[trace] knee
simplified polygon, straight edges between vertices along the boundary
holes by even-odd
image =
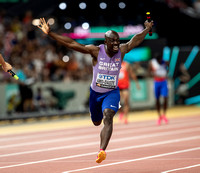
[[[103,113],[104,117],[104,123],[112,124],[111,123],[113,122],[113,118],[115,114],[115,111],[110,109],[105,109]]]
[[[100,121],[94,122],[93,120],[93,124],[96,126],[99,126],[100,125],[102,121]]]

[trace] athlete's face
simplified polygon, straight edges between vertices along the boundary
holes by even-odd
[[[118,34],[114,33],[113,33],[109,34],[109,35],[105,37],[105,43],[107,46],[108,51],[110,52],[117,53],[119,49],[120,42]]]

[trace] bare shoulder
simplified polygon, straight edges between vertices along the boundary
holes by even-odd
[[[99,47],[92,44],[88,45],[86,45],[86,49],[87,48],[92,51],[99,50]]]
[[[86,47],[89,51],[92,57],[97,57],[100,49],[99,46],[97,46],[90,44],[92,45],[86,45]]]
[[[120,51],[124,54],[128,52],[128,45],[126,43],[122,43],[121,45],[120,43]]]

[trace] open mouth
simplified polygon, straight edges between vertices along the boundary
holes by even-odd
[[[113,49],[114,51],[118,51],[119,47],[117,46],[113,46]]]

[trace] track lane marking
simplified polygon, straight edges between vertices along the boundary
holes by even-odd
[[[77,131],[81,131],[81,133],[91,132],[91,128],[90,127],[87,129],[78,129],[78,128],[71,130],[73,131],[67,131],[67,132],[65,131],[70,129],[65,129],[61,131],[59,129],[58,132],[52,131],[45,131],[38,134],[33,134],[22,136],[13,136],[9,137],[3,136],[0,135],[0,142],[9,141],[19,140],[26,139],[41,138],[39,137],[57,136],[58,134],[61,135],[71,135],[75,133],[77,133]],[[168,124],[168,127],[177,127],[178,124],[178,127],[187,126],[189,123],[189,121],[191,125],[195,125],[195,124],[199,125],[198,122],[195,121],[190,119],[184,119],[179,120],[173,120],[173,124]],[[146,125],[152,125],[152,122],[147,121],[147,122],[140,124],[134,124],[134,127],[129,129],[130,130],[135,130],[135,128],[137,128],[136,130],[140,130],[145,131],[147,130],[143,128],[148,126]],[[121,124],[115,124],[114,129],[118,131],[125,129],[127,129],[127,126],[116,126]],[[160,126],[159,129],[163,129],[167,127],[164,125],[162,126]],[[154,128],[159,128],[156,126],[154,126],[149,128],[155,129]],[[138,127],[140,128],[142,129],[138,129]],[[40,134],[43,133],[45,134]],[[177,124],[174,124],[175,123]],[[181,123],[183,124],[180,124]]]
[[[116,165],[127,163],[138,161],[150,159],[160,157],[167,156],[171,155],[176,154],[187,152],[198,150],[200,150],[200,147],[195,147],[197,148],[193,148],[182,150],[177,151],[173,152],[166,153],[155,155],[144,157],[139,158],[135,159],[127,160],[119,162],[115,162],[107,164],[101,165],[91,167],[81,168],[83,169],[78,169],[67,171],[61,172],[64,173],[69,173],[76,172],[80,171],[89,170],[96,168],[111,166]],[[165,173],[167,172],[162,172]]]
[[[115,149],[107,150],[107,153],[110,152],[126,150],[137,148],[149,147],[154,146],[166,144],[180,142],[191,140],[193,140],[200,139],[200,136],[194,136],[186,138],[181,138],[173,140],[169,140],[165,141],[151,143],[139,145],[126,147],[120,148]],[[50,159],[42,160],[31,162],[30,162],[19,164],[4,166],[0,167],[0,169],[11,168],[16,167],[29,165],[42,163],[54,161],[66,159],[81,157],[85,156],[94,155],[98,153],[96,152],[92,152],[90,153],[86,153],[82,154],[74,155],[63,157]],[[200,149],[200,147],[196,147],[199,149]]]
[[[57,139],[53,139],[33,142],[27,142],[15,144],[7,145],[3,144],[5,145],[0,146],[0,149],[4,149],[8,148],[19,147],[33,145],[37,145],[49,143],[55,143],[60,142],[73,140],[86,139],[93,138],[97,136],[96,134],[92,135],[88,135],[82,136],[84,135],[71,137],[62,138],[64,137]],[[127,131],[122,131],[117,133],[120,134],[124,134],[124,133],[126,134],[133,133],[129,128]],[[177,130],[174,132],[175,131],[166,132],[162,132],[162,134],[167,134],[167,133],[171,134],[175,134],[175,132],[180,131],[182,130]],[[133,136],[135,137],[131,137],[123,138],[123,140],[127,140],[135,138],[136,139],[138,139],[138,136]],[[190,125],[189,127],[190,129],[192,124],[193,125],[199,125],[199,122],[195,122],[191,124],[191,122],[189,125]],[[179,126],[178,127],[184,127],[188,125],[188,123],[188,121],[186,124],[182,124]],[[112,141],[119,140],[117,139],[113,139]],[[140,135],[139,138],[140,140],[140,136],[144,136],[145,135]],[[178,125],[174,125],[176,128],[177,126]],[[192,129],[197,129],[195,128],[193,128],[192,126]],[[148,131],[149,131],[150,128],[148,128]],[[145,132],[147,129],[144,129]],[[174,130],[172,129],[167,129],[170,130]],[[187,132],[187,131],[188,130],[184,131]],[[149,136],[148,134],[147,137]],[[198,127],[196,128],[198,129]],[[151,137],[151,134],[150,135]],[[156,134],[155,135],[156,137]],[[146,135],[145,136],[146,138]]]
[[[113,139],[111,142],[111,143],[123,141],[126,141],[140,139],[144,139],[154,137],[164,136],[171,135],[175,135],[183,133],[192,132],[196,132],[194,131],[200,130],[200,127],[196,127],[198,128],[186,129],[182,130],[178,130],[170,132],[163,132],[151,134],[145,135],[141,135],[130,137],[121,138],[117,139]],[[36,150],[20,152],[7,154],[0,155],[0,159],[2,157],[6,157],[19,155],[35,153],[40,152],[51,151],[64,149],[75,148],[86,146],[95,145],[95,144],[99,144],[99,141],[95,141],[97,142],[92,142],[81,144],[70,145],[66,146],[54,147]],[[77,140],[81,139],[85,139],[89,137],[90,136],[83,136],[80,138],[76,137],[75,136],[75,140],[77,138]],[[96,136],[91,135],[92,138]]]
[[[116,142],[133,140],[140,139],[144,139],[153,137],[157,137],[166,135],[175,135],[188,132],[193,132],[199,130],[200,130],[200,127],[196,128],[188,129],[181,130],[178,130],[170,132],[163,132],[152,134],[146,135],[142,135],[131,137],[122,138],[116,139],[114,139],[110,142],[112,143]],[[49,151],[59,150],[72,148],[76,148],[80,147],[93,145],[98,144],[99,144],[99,141],[95,141],[97,142],[92,142],[81,144],[72,145],[56,147],[47,148],[43,149],[28,151],[13,153],[8,154],[4,154],[0,155],[0,159],[2,157],[6,157],[20,155],[35,153]],[[85,136],[84,139],[86,138]]]
[[[45,122],[41,124],[25,124],[21,129],[21,124],[18,125],[14,127],[12,126],[7,126],[1,127],[0,135],[2,136],[6,136],[12,134],[25,134],[35,132],[41,132],[49,131],[49,129],[54,130],[60,130],[73,128],[74,129],[81,127],[83,128],[91,125],[91,120],[88,118],[87,120],[83,119],[81,121],[79,117],[78,119],[67,119],[66,121],[56,122]],[[196,106],[188,106],[180,107],[174,106],[176,107],[171,107],[168,111],[169,118],[171,119],[175,119],[180,118],[182,119],[199,116],[199,112],[200,108]],[[136,112],[130,113],[129,118],[130,116],[130,122],[143,122],[144,120],[148,121],[146,120],[156,121],[157,114],[156,111],[150,110],[145,110],[141,112]],[[118,122],[116,118],[118,116],[116,116],[114,120],[114,122]],[[77,127],[77,123],[78,121],[78,125]]]
[[[196,164],[198,165],[193,165],[185,167],[178,168],[174,169],[161,172],[162,173],[167,173],[181,170],[188,169],[200,166],[200,164]]]

